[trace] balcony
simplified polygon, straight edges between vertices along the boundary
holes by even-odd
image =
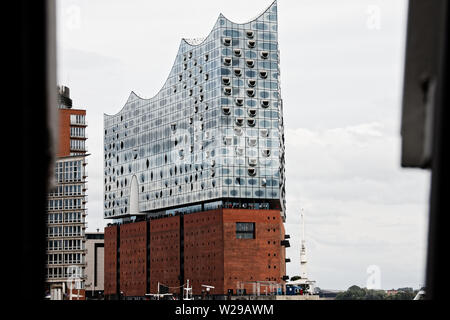
[[[70,146],[70,151],[73,152],[87,152],[88,150],[87,146],[85,145],[84,147],[80,146]]]
[[[70,121],[70,125],[81,126],[86,126],[88,125],[88,121],[84,119],[85,120],[71,118]]]
[[[88,134],[86,133],[82,134],[84,135],[78,134],[74,134],[70,133],[70,138],[81,139],[88,139]]]
[[[281,246],[285,246],[286,248],[289,247],[290,247],[290,242],[287,240],[281,240]]]

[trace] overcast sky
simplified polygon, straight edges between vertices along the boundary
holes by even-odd
[[[429,171],[400,168],[400,122],[407,2],[403,0],[392,1],[278,0],[280,61],[281,65],[281,90],[284,106],[286,149],[287,233],[291,235],[291,247],[286,250],[292,262],[287,264],[288,276],[299,274],[300,208],[304,208],[306,219],[306,234],[309,274],[321,288],[345,289],[354,284],[365,287],[369,278],[367,270],[372,264],[379,268],[380,286],[385,289],[409,286],[417,288],[424,283],[429,185]],[[88,122],[89,173],[88,232],[103,228],[107,222],[103,218],[103,113],[114,114],[122,108],[132,90],[145,99],[154,96],[163,85],[172,67],[181,38],[206,37],[221,12],[234,22],[245,22],[253,18],[270,4],[271,0],[246,1],[180,0],[151,1],[139,0],[62,0],[58,3],[58,82],[70,88],[75,107],[86,109]]]

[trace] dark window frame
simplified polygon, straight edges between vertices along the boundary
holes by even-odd
[[[236,222],[236,229],[235,231],[236,235],[236,239],[256,239],[256,226],[255,222]],[[248,228],[243,226],[247,226],[251,228]],[[243,228],[239,228],[240,225]]]

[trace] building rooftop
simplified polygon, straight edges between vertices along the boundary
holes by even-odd
[[[99,233],[101,232],[96,233],[92,233],[86,232],[85,235],[86,235],[86,239],[104,239],[104,233]]]

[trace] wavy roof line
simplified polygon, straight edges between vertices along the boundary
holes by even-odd
[[[259,14],[255,16],[256,17],[246,22],[240,23],[235,22],[231,20],[225,16],[221,13],[220,12],[219,18],[222,17],[229,21],[230,22],[234,24],[241,25],[247,24],[253,22],[257,20],[263,15],[270,9],[275,5],[277,4],[277,0],[274,0],[270,5]]]
[[[104,113],[104,116],[111,117],[120,114],[130,100],[133,95],[139,99],[137,100],[146,101],[151,100],[158,96],[161,92],[165,88],[171,74],[176,64],[176,60],[180,53],[181,48],[184,43],[191,47],[196,47],[202,45],[211,35],[215,27],[213,27],[207,37],[203,38],[198,38],[190,39],[182,38],[176,55],[175,60],[166,79],[164,83],[160,89],[156,94],[149,98],[143,98],[133,91],[131,91],[129,96],[128,96],[127,100],[123,106],[117,113],[111,114]],[[214,25],[215,26],[222,17],[233,24],[239,25],[243,25],[248,24],[257,20],[276,4],[277,4],[277,0],[274,0],[270,5],[254,18],[246,22],[242,23],[238,23],[233,21],[229,19],[221,13],[219,15]],[[198,39],[203,39],[195,44],[190,43],[187,41]]]
[[[252,19],[246,22],[240,23],[235,22],[228,18],[222,13],[220,13],[214,25],[216,25],[218,21],[222,18],[223,18],[232,23],[233,24],[239,25],[243,25],[248,24],[257,20],[276,4],[277,4],[277,0],[274,0],[272,3],[259,14]],[[198,38],[190,39],[182,38],[183,41],[187,44],[192,47],[195,47],[200,45],[208,39],[214,28],[213,28],[206,38]],[[194,43],[191,43],[188,41],[193,40],[198,40],[196,39],[201,39],[201,41]]]

